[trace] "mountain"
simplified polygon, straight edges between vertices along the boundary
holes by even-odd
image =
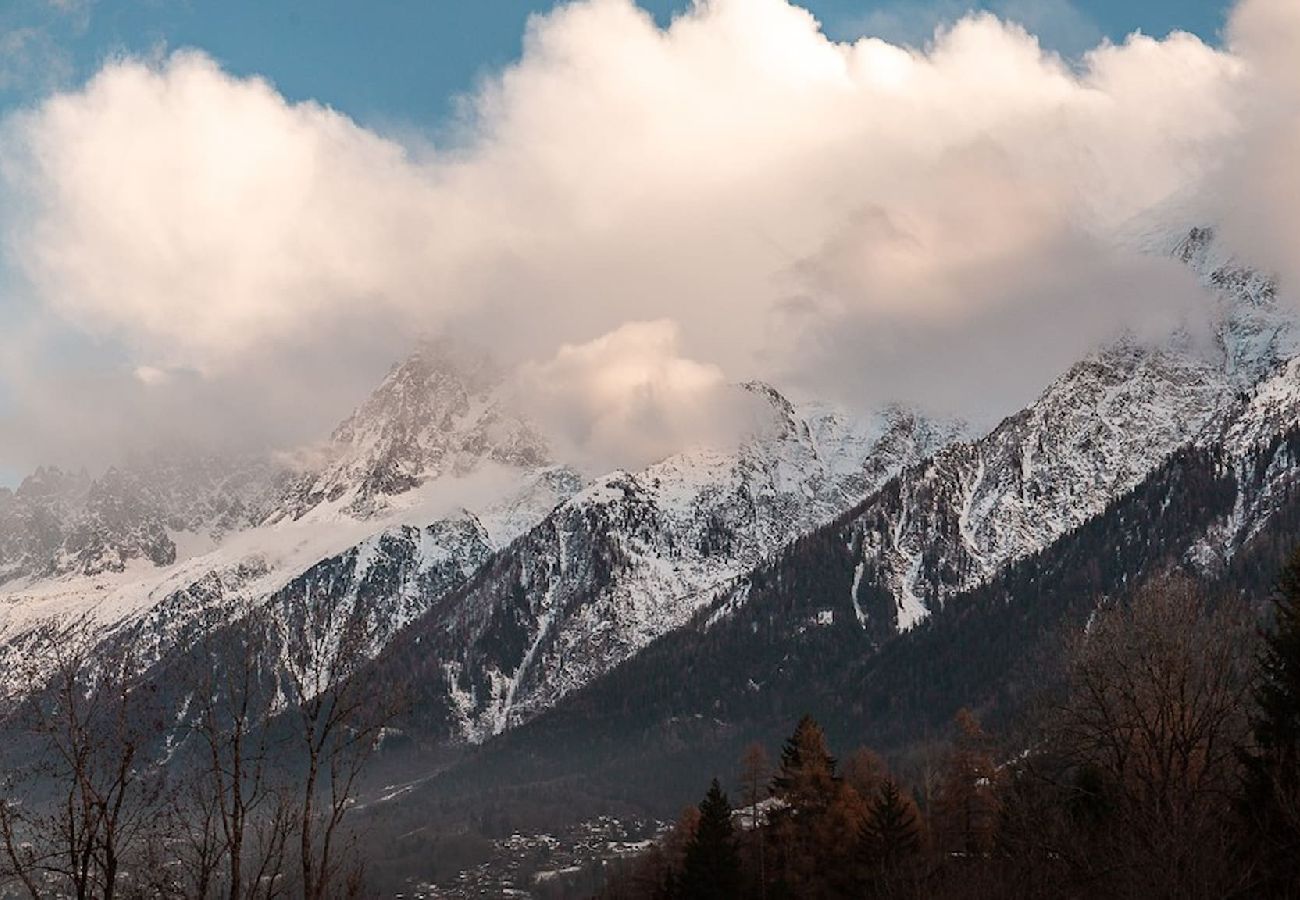
[[[1296,330],[1287,314],[1277,308],[1272,283],[1222,256],[1210,232],[1198,229],[1171,243],[1168,252],[1194,268],[1210,292],[1208,342],[1183,331],[1156,343],[1123,337],[1070,368],[1030,405],[978,439],[961,441],[897,410],[885,414],[869,438],[847,438],[825,419],[804,416],[777,392],[757,383],[745,388],[767,402],[771,422],[734,455],[686,454],[637,473],[614,473],[575,495],[528,533],[493,557],[475,577],[413,622],[382,658],[378,678],[420,685],[415,728],[430,735],[481,741],[526,721],[684,625],[706,605],[714,622],[733,615],[773,578],[787,587],[809,581],[801,573],[772,572],[766,560],[778,548],[794,545],[863,495],[869,498],[835,528],[836,559],[844,558],[842,586],[821,566],[807,589],[820,592],[832,581],[850,605],[837,613],[824,595],[825,616],[848,615],[867,638],[858,651],[867,655],[895,634],[916,627],[952,597],[975,588],[1093,519],[1197,436],[1216,434],[1253,383],[1278,369],[1295,347]],[[817,436],[825,430],[829,447],[856,449],[842,464],[827,462]]]
[[[1182,571],[1205,582],[1221,602],[1261,602],[1300,534],[1300,361],[1292,361],[1228,404],[1214,422],[1176,448],[1092,516],[977,583],[954,589],[909,630],[880,634],[859,616],[860,539],[881,502],[929,464],[908,469],[858,507],[792,543],[703,608],[685,625],[662,636],[621,666],[436,777],[412,786],[384,815],[399,822],[430,813],[432,796],[444,812],[459,810],[462,798],[493,792],[524,809],[560,792],[575,817],[608,809],[612,799],[639,811],[671,816],[681,801],[697,793],[699,772],[732,772],[744,746],[753,739],[776,744],[804,712],[818,717],[837,746],[869,745],[892,755],[924,753],[928,735],[939,733],[960,707],[969,707],[1001,729],[1054,676],[1062,637],[1084,626],[1102,598],[1121,598],[1151,577]]]
[[[450,736],[478,741],[518,724],[627,659],[657,637],[685,623],[721,587],[753,568],[780,547],[846,508],[877,480],[951,441],[955,430],[898,409],[888,409],[865,427],[818,406],[805,415],[772,387],[752,382],[741,388],[761,401],[765,414],[758,429],[734,451],[696,450],[668,458],[640,472],[619,471],[603,477],[556,508],[539,525],[497,555],[464,588],[448,595],[409,627],[385,659],[387,677],[415,684],[424,692],[422,714],[435,729],[451,721]]]
[[[327,446],[320,451],[323,460],[294,481],[269,521],[340,511],[352,516],[374,518],[391,509],[422,486],[446,477],[464,477],[492,465],[523,471],[540,469],[552,463],[548,444],[536,428],[511,408],[503,395],[507,375],[485,353],[467,350],[444,340],[428,342],[393,369],[368,399],[335,429]]]
[[[481,570],[508,558],[522,561],[510,590],[527,598],[519,609],[498,611],[501,621],[479,625],[463,670],[439,699],[444,709],[464,705],[463,677],[477,679],[483,707],[446,730],[458,737],[484,738],[614,665],[669,627],[683,622],[717,585],[746,571],[793,537],[835,516],[888,475],[951,440],[956,430],[895,407],[864,421],[826,405],[798,409],[771,387],[752,383],[731,389],[759,409],[752,433],[736,446],[691,449],[640,471],[618,471],[595,479],[556,459],[538,429],[512,406],[508,376],[485,356],[439,342],[425,345],[391,371],[371,396],[336,429],[327,444],[298,455],[297,475],[275,468],[208,467],[224,477],[171,481],[112,471],[96,481],[44,470],[4,501],[3,514],[15,515],[14,542],[23,545],[42,541],[42,513],[75,523],[53,558],[78,560],[78,566],[25,566],[0,587],[0,662],[10,691],[41,682],[58,653],[81,646],[95,653],[126,647],[145,677],[183,665],[205,636],[253,613],[269,615],[274,633],[266,652],[283,656],[298,632],[323,616],[361,619],[375,655],[414,620],[464,628],[492,604],[483,587],[472,602],[455,593]],[[500,655],[499,648],[521,629],[533,649],[529,666]],[[99,499],[111,488],[126,499],[109,505]],[[558,659],[565,675],[542,672]],[[96,548],[75,556],[63,547]],[[602,558],[620,560],[602,571]],[[282,663],[268,658],[268,673]]]
[[[268,462],[254,458],[229,459],[191,454],[156,455],[113,468],[96,478],[43,467],[24,480],[15,491],[0,490],[0,584],[17,579],[79,574],[90,576],[124,571],[133,561],[142,560],[157,566],[171,565],[177,558],[179,542],[196,539],[219,540],[223,535],[247,527],[265,516],[279,487],[280,473]]]
[[[418,619],[375,663],[374,677],[435,685],[408,726],[417,734],[438,734],[439,724],[462,722],[470,738],[508,731],[404,801],[417,808],[431,792],[514,790],[529,783],[554,787],[573,774],[598,795],[638,781],[660,795],[683,759],[707,756],[723,767],[750,736],[771,739],[810,708],[860,741],[903,748],[966,704],[1004,713],[1032,688],[1052,636],[1079,625],[1100,596],[1122,593],[1150,575],[1181,567],[1236,591],[1263,586],[1300,520],[1294,475],[1300,447],[1300,373],[1293,316],[1278,304],[1272,281],[1234,262],[1206,229],[1195,229],[1167,245],[1209,288],[1208,326],[1156,342],[1124,337],[1070,368],[1031,404],[980,438],[951,443],[888,480],[831,523],[802,533],[748,572],[719,580],[711,596],[657,604],[643,587],[638,600],[673,624],[645,643],[619,630],[627,614],[601,595],[609,571],[635,572],[637,557],[622,540],[605,544],[588,534],[635,531],[624,522],[558,520],[550,543],[513,545],[448,600],[465,618],[448,628],[449,608]],[[646,504],[643,484],[607,485],[622,492],[615,509],[635,523]],[[439,668],[457,702],[447,711],[438,703]],[[590,659],[622,661],[591,678]],[[660,545],[651,558],[682,553],[680,547]],[[652,534],[672,532],[648,514]],[[576,670],[585,686],[564,684]]]
[[[951,700],[1010,690],[1016,646],[1035,646],[1095,596],[1161,567],[1186,564],[1216,578],[1288,516],[1298,332],[1270,280],[1235,262],[1205,229],[1156,242],[1195,271],[1209,291],[1205,321],[1159,341],[1122,337],[1068,369],[1025,408],[980,437],[964,438],[962,429],[895,406],[861,418],[819,403],[794,403],[773,386],[753,381],[730,389],[754,417],[734,444],[692,447],[641,469],[592,474],[563,458],[514,402],[510,376],[485,356],[443,343],[428,344],[397,366],[324,444],[295,455],[292,469],[212,463],[210,476],[186,479],[116,470],[96,479],[45,470],[0,501],[8,579],[0,587],[0,664],[10,691],[39,684],[54,653],[75,645],[97,653],[128,647],[140,672],[171,704],[168,721],[183,722],[193,674],[205,668],[204,642],[255,620],[266,636],[259,665],[265,712],[282,707],[285,672],[348,622],[365,635],[366,678],[401,689],[415,702],[402,728],[420,769],[429,750],[466,752],[470,761],[453,776],[472,783],[502,758],[542,779],[583,759],[599,769],[632,741],[639,753],[684,752],[820,703],[889,718],[901,739]],[[1076,598],[1043,583],[1083,586]]]
[[[1277,306],[1273,282],[1225,256],[1209,230],[1193,229],[1170,251],[1193,268],[1211,294],[1208,343],[1182,331],[1161,342],[1140,342],[1127,336],[1089,356],[1052,383],[1035,402],[980,439],[952,445],[890,484],[859,514],[844,535],[857,559],[852,589],[855,616],[876,635],[910,628],[941,606],[947,597],[982,583],[1010,563],[1038,551],[1101,512],[1116,497],[1134,487],[1168,455],[1199,435],[1215,433],[1239,397],[1297,353],[1298,330],[1291,315]]]
[[[485,357],[428,344],[394,369],[370,398],[340,425],[328,444],[297,456],[313,461],[292,471],[272,460],[164,455],[110,470],[96,479],[43,468],[0,499],[0,686],[15,691],[40,680],[58,652],[132,638],[139,665],[146,668],[208,627],[265,603],[319,563],[349,556],[362,561],[371,546],[389,546],[414,530],[424,531],[416,567],[467,547],[458,532],[465,521],[484,543],[457,563],[470,566],[532,526],[586,481],[576,470],[548,463],[538,436],[519,419],[502,412],[489,395],[504,379]],[[434,546],[445,536],[453,536],[446,548]],[[400,611],[379,618],[401,622]]]

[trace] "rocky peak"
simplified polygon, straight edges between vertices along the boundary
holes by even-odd
[[[852,592],[863,619],[885,616],[891,627],[909,628],[948,596],[986,581],[1008,564],[1039,550],[1102,511],[1110,501],[1136,485],[1169,455],[1204,433],[1216,433],[1243,393],[1275,370],[1294,349],[1296,322],[1274,302],[1272,281],[1235,263],[1208,229],[1196,229],[1166,247],[1173,256],[1191,266],[1211,292],[1218,352],[1208,352],[1183,331],[1157,342],[1125,337],[1086,357],[1053,382],[1029,407],[1010,417],[981,439],[953,446],[905,472],[869,502],[847,536],[861,557]]]
[[[365,402],[335,429],[331,439],[337,444],[359,446],[373,444],[429,441],[439,433],[450,430],[458,418],[465,416],[474,401],[484,402],[505,378],[487,354],[456,347],[444,340],[424,343],[406,359],[393,367],[381,383]]]
[[[15,493],[17,499],[33,502],[47,502],[71,499],[83,493],[89,487],[91,479],[84,470],[77,473],[66,472],[57,466],[41,466],[21,481]]]
[[[391,509],[392,499],[441,477],[467,475],[489,462],[521,470],[547,466],[551,457],[545,440],[534,426],[512,407],[506,395],[506,375],[486,353],[441,340],[422,344],[411,356],[393,368],[369,398],[335,429],[321,465],[314,467],[293,482],[282,505],[269,519],[300,518],[324,504],[363,519]]]
[[[279,489],[280,470],[261,457],[230,457],[178,451],[133,458],[93,478],[83,471],[75,474],[44,466],[25,479],[7,502],[0,502],[0,582],[16,577],[121,572],[133,560],[142,559],[160,567],[176,561],[175,535],[182,532],[215,537],[247,526],[260,518]]]

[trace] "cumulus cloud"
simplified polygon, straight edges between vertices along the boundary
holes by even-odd
[[[728,383],[721,369],[680,356],[680,329],[673,321],[630,322],[605,335],[579,345],[564,345],[549,361],[525,363],[518,372],[516,387],[523,407],[528,409],[565,443],[564,452],[597,470],[610,466],[643,466],[689,444],[722,444],[734,439],[753,418],[747,394]]]
[[[924,3],[913,0],[898,0],[874,6],[865,13],[838,25],[834,30],[857,35],[872,35],[895,43],[918,47],[925,46],[945,24],[955,22],[968,15],[976,4],[966,0],[930,0]],[[1079,54],[1094,47],[1102,40],[1103,34],[1098,25],[1069,0],[993,0],[982,5],[1001,18],[1019,23],[1045,43],[1071,55]]]
[[[407,160],[402,148],[313,103],[290,106],[263,80],[234,80],[198,52],[182,52],[157,65],[131,60],[110,64],[80,92],[53,97],[35,112],[18,114],[10,124],[8,176],[25,203],[24,228],[13,238],[12,257],[50,308],[91,331],[115,335],[155,362],[218,371],[251,354],[317,328],[313,321],[368,305],[375,316],[417,300],[429,287],[428,242],[437,239],[437,211],[430,185]]]
[[[282,445],[341,413],[417,332],[444,331],[490,345],[509,363],[530,360],[543,394],[579,410],[568,431],[611,455],[679,443],[699,416],[674,412],[679,396],[728,379],[767,377],[863,407],[898,399],[977,416],[1007,413],[1092,344],[1126,328],[1155,333],[1194,315],[1201,298],[1184,272],[1125,247],[1112,236],[1134,218],[1190,197],[1281,269],[1290,245],[1270,249],[1260,231],[1296,237],[1278,196],[1295,127],[1294,10],[1285,0],[1246,0],[1236,13],[1227,47],[1213,48],[1186,33],[1100,45],[1070,65],[1043,49],[1026,28],[985,13],[965,17],[917,49],[871,37],[836,43],[807,11],[784,0],[706,0],[662,30],[629,0],[580,0],[531,21],[521,58],[470,97],[457,144],[428,148],[375,133],[316,103],[288,103],[265,80],[233,78],[200,52],[113,61],[79,90],[59,94],[2,125],[8,255],[41,315],[110,348],[132,396],[196,393],[190,432],[223,415],[210,396],[241,412],[222,425]],[[627,432],[664,433],[628,443]]]
[[[1220,223],[1228,243],[1248,251],[1252,259],[1280,274],[1285,284],[1296,284],[1300,276],[1300,174],[1295,163],[1300,157],[1300,68],[1296,63],[1300,53],[1300,5],[1265,0],[1245,0],[1236,7],[1228,25],[1228,46],[1243,62],[1242,114],[1251,124],[1223,158],[1209,194],[1210,216]]]

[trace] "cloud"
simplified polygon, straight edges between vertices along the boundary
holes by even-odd
[[[333,316],[365,304],[379,317],[396,304],[411,304],[430,287],[429,243],[440,229],[430,186],[400,148],[316,104],[289,105],[263,80],[233,80],[203,55],[183,51],[155,67],[134,59],[110,64],[80,92],[56,96],[34,113],[18,114],[11,124],[9,179],[27,205],[23,229],[11,254],[49,308],[93,332],[117,336],[158,363],[215,372],[240,363],[239,356],[291,340],[318,315]]]
[[[1252,123],[1221,161],[1209,192],[1210,214],[1220,225],[1224,237],[1233,247],[1248,248],[1250,259],[1278,273],[1286,285],[1300,284],[1300,176],[1295,163],[1300,157],[1300,68],[1295,64],[1300,47],[1300,6],[1268,0],[1245,0],[1235,8],[1228,25],[1228,46],[1243,63],[1241,115]]]
[[[12,202],[3,214],[8,255],[40,320],[99,346],[127,400],[96,399],[143,418],[129,432],[235,433],[280,447],[329,425],[420,332],[447,332],[488,345],[509,363],[544,359],[528,370],[579,412],[570,431],[611,456],[686,442],[692,417],[669,414],[685,383],[767,377],[863,407],[901,398],[991,417],[1012,410],[1091,343],[1125,328],[1154,333],[1193,315],[1200,300],[1184,272],[1137,255],[1113,238],[1130,220],[1189,197],[1254,241],[1259,220],[1294,240],[1289,212],[1261,178],[1234,183],[1245,165],[1287,179],[1285,141],[1297,118],[1287,55],[1300,47],[1283,0],[1248,0],[1238,9],[1228,47],[1218,50],[1187,34],[1104,43],[1068,65],[1023,28],[986,13],[963,17],[917,50],[872,37],[832,42],[809,12],[782,0],[708,0],[661,29],[629,0],[583,0],[531,21],[521,58],[470,97],[457,144],[430,148],[372,132],[318,103],[289,103],[266,81],[233,77],[196,50],[157,60],[115,59],[79,90],[57,94],[0,126],[0,157]],[[9,393],[71,411],[84,399],[27,369]],[[34,458],[49,442],[23,436],[21,409],[7,431]],[[160,394],[189,413],[157,419]],[[622,380],[621,357],[648,380]],[[1286,241],[1264,254],[1284,264]],[[53,349],[42,368],[59,370]]]
[[[611,466],[641,467],[687,445],[725,443],[737,437],[753,412],[744,392],[728,383],[721,369],[680,356],[680,330],[674,322],[661,320],[649,322],[632,322],[582,345],[563,345],[552,359],[540,363],[528,362],[519,369],[516,389],[524,407],[564,444],[565,456],[578,458],[596,470]]]

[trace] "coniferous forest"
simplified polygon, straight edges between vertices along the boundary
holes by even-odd
[[[773,759],[763,745],[750,746],[730,773],[697,773],[708,789],[698,805],[684,810],[663,842],[613,876],[600,896],[606,900],[689,898],[1024,897],[1207,898],[1300,896],[1300,559],[1296,553],[1283,572],[1264,631],[1235,604],[1221,604],[1192,582],[1172,578],[1149,584],[1125,603],[1104,605],[1063,649],[1062,677],[1045,686],[1014,722],[995,734],[966,708],[956,713],[944,750],[924,759],[904,758],[896,768],[868,747],[832,747],[817,721],[803,716]]]

